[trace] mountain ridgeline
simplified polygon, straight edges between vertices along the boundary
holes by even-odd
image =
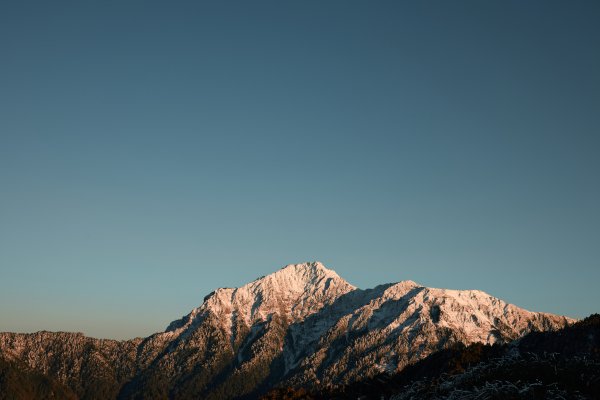
[[[238,288],[221,288],[208,295],[200,306],[181,319],[171,323],[166,330],[143,339],[124,341],[92,339],[78,333],[39,332],[30,334],[0,333],[0,393],[0,398],[147,399],[207,399],[256,398],[276,387],[317,389],[333,391],[382,374],[394,374],[434,353],[460,345],[507,343],[533,331],[555,331],[575,321],[565,317],[527,311],[477,290],[453,290],[428,288],[411,281],[382,285],[366,290],[358,289],[318,262],[289,265],[276,272]]]

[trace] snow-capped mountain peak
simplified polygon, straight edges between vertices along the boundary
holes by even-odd
[[[533,330],[550,330],[563,327],[574,321],[565,317],[528,311],[477,290],[457,290],[429,288],[409,280],[387,284],[364,290],[356,288],[319,262],[288,265],[238,288],[220,288],[206,296],[202,304],[181,319],[170,324],[166,331],[141,340],[121,343],[92,342],[105,353],[102,363],[124,371],[129,382],[122,392],[122,398],[141,398],[146,388],[161,384],[166,398],[169,388],[177,388],[178,398],[233,398],[254,393],[262,387],[276,385],[329,387],[352,382],[385,371],[399,371],[407,365],[455,343],[488,343],[512,341]],[[46,371],[59,366],[54,373],[62,379],[78,381],[82,375],[75,365],[98,358],[75,355],[61,363],[51,356],[56,345],[71,349],[73,340],[80,344],[76,348],[89,348],[90,339],[49,335],[49,339],[11,334],[0,337],[0,350],[16,359],[24,360],[33,368]]]
[[[279,293],[284,292],[290,294],[300,295],[304,293],[311,293],[316,289],[328,287],[333,282],[353,288],[354,287],[341,278],[335,271],[328,269],[320,262],[310,262],[298,264],[290,264],[273,273],[258,279],[244,286],[240,289],[247,288],[253,291],[267,290]]]
[[[307,262],[298,264],[290,264],[271,274],[259,278],[238,288],[219,288],[205,297],[203,304],[181,320],[173,322],[166,330],[181,332],[198,318],[208,313],[218,317],[226,328],[231,331],[233,319],[242,319],[248,326],[258,321],[265,321],[275,314],[283,316],[291,321],[298,321],[318,311],[324,306],[332,303],[339,297],[356,289],[334,271],[327,268],[320,262]]]

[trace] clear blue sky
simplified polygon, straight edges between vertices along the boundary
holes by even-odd
[[[174,1],[1,1],[0,10],[0,331],[75,330],[99,337],[125,338],[153,333],[200,304],[207,293],[219,286],[237,286],[291,263],[318,259],[360,288],[407,279],[437,287],[481,289],[525,308],[581,317],[600,310],[600,3],[596,1],[397,2],[369,1],[224,2]]]

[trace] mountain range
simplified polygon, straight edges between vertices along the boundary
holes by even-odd
[[[396,373],[436,352],[458,345],[508,343],[533,331],[554,331],[576,322],[566,317],[524,310],[481,291],[428,288],[412,281],[384,284],[371,289],[358,289],[318,262],[290,265],[238,288],[220,288],[205,297],[203,303],[184,317],[173,322],[162,332],[143,338],[121,341],[89,338],[80,333],[42,332],[28,334],[0,333],[0,391],[15,393],[12,398],[116,399],[211,399],[256,398],[276,387],[302,387],[333,390],[382,374]]]

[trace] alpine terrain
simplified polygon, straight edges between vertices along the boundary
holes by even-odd
[[[13,398],[150,399],[166,398],[175,399],[203,398],[208,399],[255,398],[275,387],[300,387],[333,389],[384,373],[397,372],[435,352],[458,345],[506,343],[533,331],[553,331],[564,327],[575,321],[566,317],[527,311],[478,290],[456,290],[429,288],[410,281],[386,284],[367,290],[358,289],[318,262],[287,265],[274,273],[237,288],[220,288],[206,296],[202,304],[184,317],[171,323],[165,331],[146,338],[123,341],[93,339],[78,333],[61,333],[41,332],[29,334],[0,333],[0,392],[13,393]]]

